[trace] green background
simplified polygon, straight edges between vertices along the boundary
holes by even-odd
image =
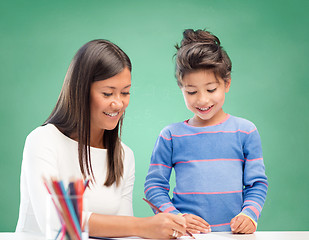
[[[156,139],[161,129],[168,124],[189,119],[192,115],[186,108],[174,77],[174,45],[181,40],[183,30],[187,28],[206,28],[218,36],[233,62],[232,85],[223,109],[228,113],[254,121],[259,130],[262,140],[266,172],[269,178],[269,191],[259,224],[258,230],[309,230],[309,173],[309,160],[306,154],[309,146],[307,126],[309,122],[308,71],[309,54],[308,41],[308,17],[309,1],[247,0],[224,0],[212,1],[208,0],[172,1],[163,0],[149,1],[94,0],[90,1],[12,1],[1,1],[0,9],[1,43],[0,47],[1,85],[0,91],[1,111],[0,125],[1,129],[1,160],[0,231],[14,231],[18,217],[19,197],[19,178],[23,147],[26,136],[47,118],[55,104],[68,66],[75,52],[86,42],[98,38],[108,39],[119,45],[131,58],[133,65],[131,102],[127,111],[123,131],[123,141],[134,150],[136,161],[136,181],[134,191],[134,211],[136,216],[149,216],[153,213],[142,200],[144,180],[147,172],[150,156]]]

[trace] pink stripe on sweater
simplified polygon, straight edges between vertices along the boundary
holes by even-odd
[[[234,131],[205,131],[192,134],[175,135],[170,135],[173,137],[177,137],[192,136],[201,134],[214,133],[232,133],[241,132],[247,134],[249,134],[257,130],[256,128],[250,131],[249,132],[245,131],[239,129]],[[161,135],[159,136],[167,140],[171,140],[173,138],[167,138]]]
[[[246,159],[246,161],[254,161],[263,160],[263,158],[258,158],[254,159]]]
[[[168,168],[172,168],[172,167],[162,164],[150,164],[150,166],[163,166]]]
[[[172,192],[175,194],[181,195],[192,194],[223,194],[238,193],[243,192],[243,190],[238,190],[240,191],[234,191],[218,192],[186,192],[182,193],[176,192]]]
[[[162,204],[159,208],[160,208],[168,204],[172,204],[173,203],[170,202]]]
[[[264,184],[268,189],[268,184],[264,182],[260,181],[256,181],[255,183],[261,183]],[[253,185],[250,185],[250,187],[253,187]]]
[[[221,226],[230,225],[230,223],[221,223],[223,224],[210,225],[210,227],[217,227]]]
[[[259,211],[254,207],[252,206],[248,206],[242,209],[244,210],[248,208],[252,210],[255,214],[257,217],[258,219],[259,217],[259,213],[260,215]]]
[[[181,161],[174,163],[176,164],[183,163],[198,162],[205,162],[220,161],[239,161],[244,162],[244,160],[240,159],[203,159],[201,160],[197,160]]]
[[[167,138],[162,135],[159,136],[163,138],[166,140],[171,140],[173,138]]]
[[[144,193],[146,194],[147,191],[153,188],[162,188],[168,191],[170,190],[167,188],[166,188],[159,186],[151,186],[153,187],[148,187],[150,188],[146,189]]]
[[[170,207],[166,209],[162,212],[166,213],[170,212],[174,210],[176,210],[176,208],[174,207]]]
[[[220,122],[216,124],[208,126],[207,127],[220,125],[221,124],[228,120],[230,118],[230,114],[226,114],[228,115]],[[193,126],[188,123],[189,119],[183,122],[185,123],[185,124],[191,127],[196,127],[194,126]]]
[[[262,209],[261,205],[254,201],[250,200],[245,200],[244,203],[249,202],[251,202],[259,206],[260,208],[261,209]]]
[[[267,186],[268,189],[268,184],[264,182],[260,181],[256,181],[263,184],[266,186]]]

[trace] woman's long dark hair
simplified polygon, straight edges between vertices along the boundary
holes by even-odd
[[[126,66],[131,72],[131,62],[128,56],[116,45],[106,40],[99,39],[88,42],[79,49],[72,61],[66,74],[62,89],[55,107],[50,115],[43,125],[49,123],[53,124],[68,137],[76,136],[78,143],[78,150],[80,170],[85,178],[90,177],[94,178],[91,162],[90,149],[90,87],[93,82],[98,81],[105,80],[114,76],[122,71]],[[120,140],[123,115],[114,130],[105,130],[103,137],[103,146],[107,149],[108,163],[107,176],[104,185],[111,186],[115,181],[117,186],[123,175],[123,150]]]

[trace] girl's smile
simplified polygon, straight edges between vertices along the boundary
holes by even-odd
[[[225,99],[225,95],[229,90],[230,84],[230,80],[226,82],[222,79],[216,76],[212,70],[197,70],[190,73],[185,74],[182,80],[183,82],[183,87],[181,88],[183,93],[184,99],[188,109],[194,113],[194,117],[190,119],[188,123],[193,126],[199,127],[204,126],[208,126],[217,124],[223,120],[226,116],[222,108]]]
[[[214,105],[204,108],[197,107],[197,109],[200,113],[205,114],[210,112]]]

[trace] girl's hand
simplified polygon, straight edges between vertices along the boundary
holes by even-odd
[[[143,224],[142,222],[143,225],[141,229],[143,233],[139,235],[146,238],[176,238],[185,235],[186,231],[186,220],[181,216],[176,215],[168,213],[159,213],[154,216],[145,218],[142,218]]]
[[[233,233],[250,234],[251,234],[256,231],[256,227],[255,225],[250,218],[244,215],[240,215],[233,218],[230,223],[231,229]]]
[[[192,233],[207,233],[211,232],[211,230],[210,226],[205,220],[198,216],[191,214],[184,214],[183,216],[186,220],[187,230]]]

